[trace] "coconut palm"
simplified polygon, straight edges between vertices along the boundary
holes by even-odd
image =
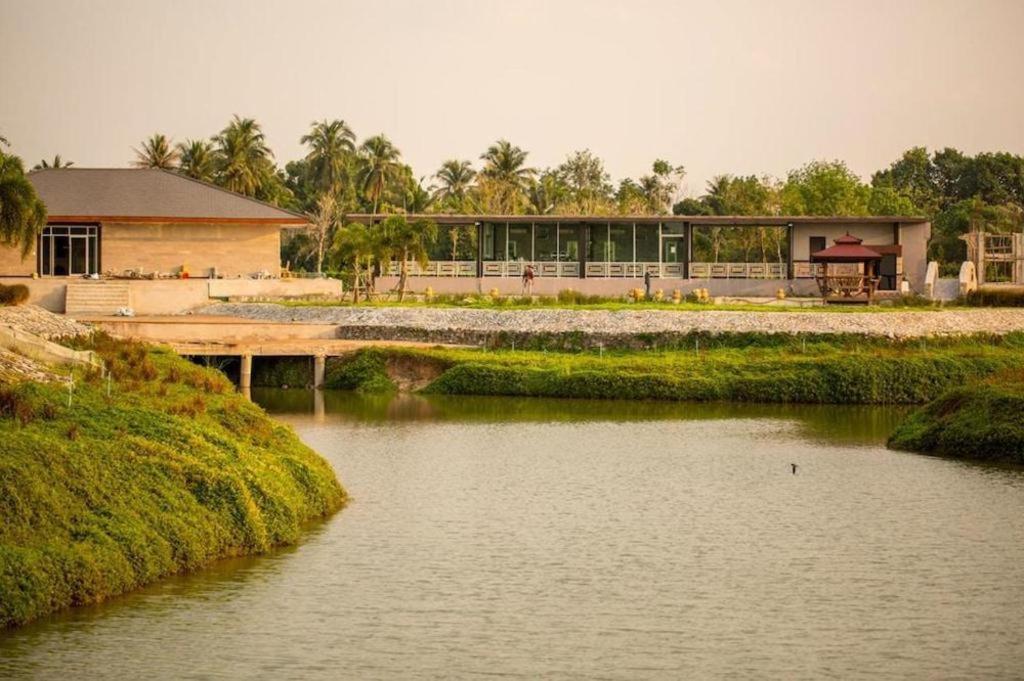
[[[302,136],[300,142],[310,148],[306,158],[311,176],[318,185],[321,190],[337,193],[346,178],[350,159],[355,149],[355,135],[344,120],[312,122],[310,133]]]
[[[360,185],[366,197],[372,201],[372,212],[376,215],[381,197],[386,187],[398,172],[400,167],[399,161],[400,152],[385,135],[381,134],[366,139],[360,147],[360,153],[362,165],[360,176]]]
[[[136,159],[133,163],[134,167],[145,168],[175,169],[178,159],[178,153],[169,140],[164,134],[156,133],[149,138],[143,141],[141,149],[133,149],[136,155]]]
[[[230,190],[248,196],[255,196],[273,179],[273,154],[267,145],[261,127],[253,118],[241,118],[236,114],[227,126],[217,135],[212,138],[215,152],[215,174],[218,184]]]
[[[440,183],[434,190],[434,200],[444,203],[449,203],[461,206],[464,201],[476,175],[469,161],[463,160],[450,159],[445,161],[434,177]]]
[[[385,219],[380,226],[383,240],[392,258],[398,259],[399,265],[399,279],[398,290],[400,303],[404,298],[408,276],[408,262],[414,260],[424,267],[428,264],[429,256],[428,248],[437,238],[438,229],[434,221],[420,220],[410,224],[403,215],[392,215]]]
[[[213,182],[215,170],[215,155],[212,143],[206,140],[190,139],[176,146],[179,156],[178,172],[191,178],[209,182]]]
[[[32,249],[36,242],[37,237],[46,223],[46,208],[38,197],[32,184],[27,178],[20,158],[0,152],[0,243],[10,246],[20,247],[22,257],[26,256]]]
[[[65,161],[58,153],[50,163],[45,159],[44,159],[34,166],[32,170],[53,169],[67,168],[74,165],[74,161]]]
[[[520,202],[537,170],[524,166],[529,153],[501,138],[487,149],[480,157],[486,164],[480,174],[484,177],[493,181],[499,191],[499,206],[503,212],[513,213]]]

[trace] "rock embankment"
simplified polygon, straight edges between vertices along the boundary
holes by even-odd
[[[55,314],[44,309],[33,305],[0,307],[0,325],[9,325],[47,339],[75,336],[89,333],[92,329],[88,326],[63,315]]]
[[[272,304],[223,303],[204,308],[203,314],[279,322],[338,324],[340,336],[348,338],[404,340],[424,340],[453,343],[472,342],[481,336],[503,334],[516,336],[573,334],[607,339],[654,334],[668,336],[694,333],[849,334],[896,338],[981,334],[1001,334],[1024,331],[1024,309],[957,309],[930,311],[841,312],[829,311],[770,312],[709,310],[705,311],[528,309],[502,310],[414,307],[285,306]]]

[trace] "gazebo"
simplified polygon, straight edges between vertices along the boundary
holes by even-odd
[[[825,302],[834,303],[871,303],[879,282],[878,270],[883,254],[862,245],[862,239],[848,234],[835,238],[834,245],[810,254],[811,262],[822,266],[816,269],[815,278]]]

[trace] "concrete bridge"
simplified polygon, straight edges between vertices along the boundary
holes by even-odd
[[[380,346],[435,347],[435,343],[338,339],[338,324],[257,321],[230,317],[178,315],[143,317],[82,317],[78,319],[115,336],[170,346],[179,355],[197,357],[237,357],[240,361],[239,388],[247,394],[251,386],[253,357],[311,357],[313,361],[312,384],[319,389],[324,383],[327,357],[345,356],[365,347]]]

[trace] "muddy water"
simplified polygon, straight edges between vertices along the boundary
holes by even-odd
[[[635,404],[484,399],[361,399],[348,395],[253,391],[259,399],[333,463],[355,500],[348,509],[311,530],[299,546],[266,557],[222,563],[200,574],[168,581],[127,597],[0,635],[0,677],[71,678],[625,678],[1022,678],[1024,660],[1024,472],[894,452],[881,446],[899,414],[874,408]]]

